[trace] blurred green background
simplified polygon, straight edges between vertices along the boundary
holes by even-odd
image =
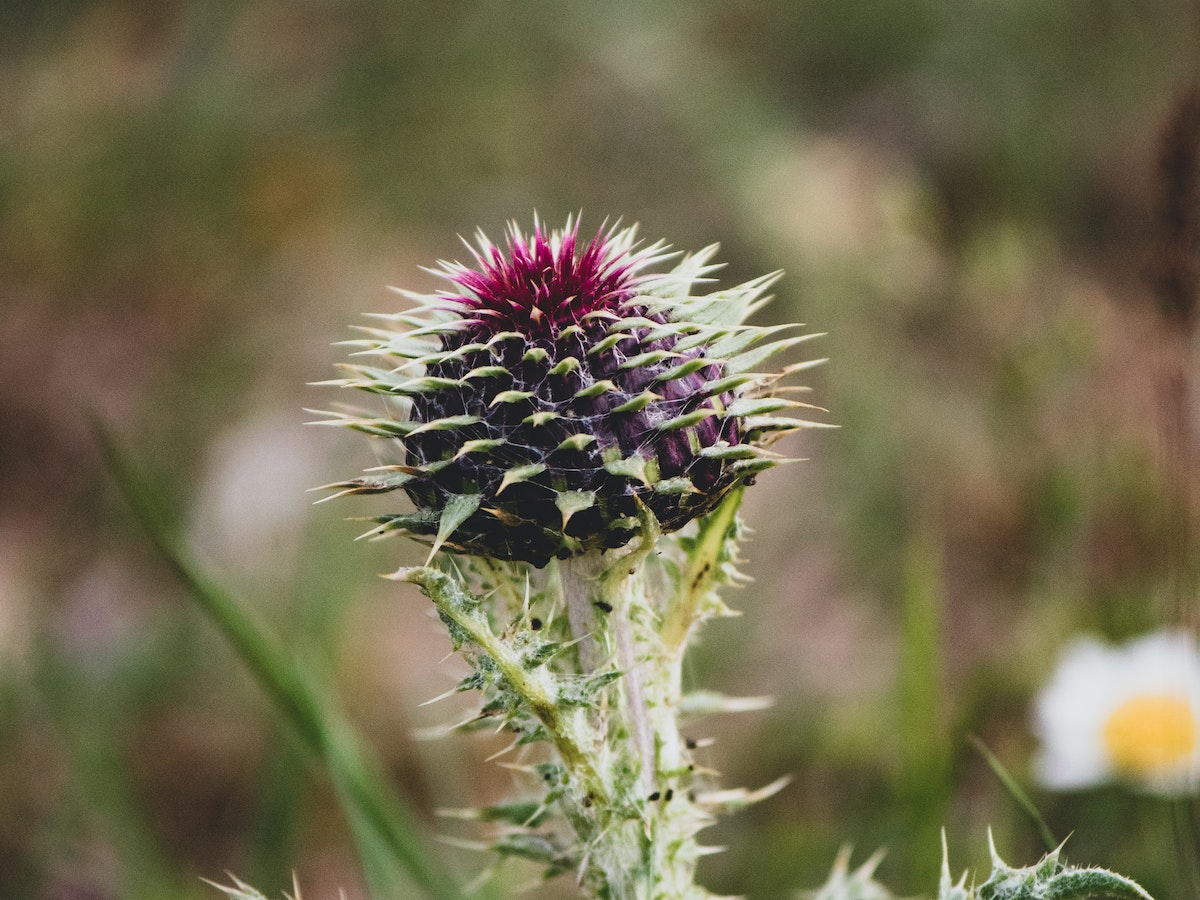
[[[900,893],[932,892],[946,826],[953,870],[986,866],[986,826],[1009,862],[1031,863],[1042,851],[1035,829],[967,741],[977,734],[1027,788],[1075,863],[1106,865],[1139,879],[1159,898],[1195,896],[1195,809],[1107,787],[1065,797],[1038,791],[1030,778],[1029,702],[1063,642],[1082,629],[1115,639],[1195,618],[1193,348],[1185,325],[1157,313],[1164,185],[1159,145],[1200,72],[1200,12],[1184,0],[671,2],[388,3],[375,0],[112,2],[14,0],[0,5],[0,899],[214,898],[200,879],[232,871],[277,895],[295,870],[307,900],[365,896],[351,844],[328,783],[151,549],[106,476],[86,418],[97,413],[160,478],[207,568],[246,599],[338,696],[434,833],[470,834],[434,818],[433,809],[498,800],[514,790],[512,773],[481,761],[498,747],[481,736],[422,742],[414,734],[455,714],[417,704],[454,684],[447,643],[418,593],[374,577],[419,556],[412,545],[353,543],[369,500],[312,507],[305,488],[350,476],[373,460],[361,438],[300,424],[341,398],[305,383],[330,377],[359,313],[398,308],[385,286],[434,287],[419,265],[466,255],[456,236],[582,211],[585,232],[616,216],[685,250],[720,241],[728,284],[780,267],[788,272],[762,322],[800,320],[829,335],[805,349],[830,359],[810,380],[838,430],[809,433],[784,448],[811,461],[766,474],[747,499],[749,588],[727,598],[746,615],[710,626],[693,658],[694,683],[728,692],[776,695],[771,711],[703,724],[722,784],[758,786],[792,772],[784,792],[708,833],[725,851],[702,864],[708,888],[770,899],[821,883],[841,843],[889,848],[879,876]],[[486,859],[448,844],[438,859],[464,882]],[[565,880],[533,895],[571,896]]]

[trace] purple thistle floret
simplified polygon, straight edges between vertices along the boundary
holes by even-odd
[[[514,227],[510,230],[507,254],[485,242],[481,251],[472,250],[480,270],[449,263],[441,274],[465,290],[467,295],[443,294],[444,299],[479,323],[479,335],[509,330],[519,331],[531,338],[546,337],[596,311],[617,310],[636,294],[637,272],[648,260],[646,255],[624,255],[599,232],[577,257],[577,224],[561,235],[546,235],[538,222],[530,240]]]
[[[672,257],[661,244],[637,248],[632,229],[602,231],[580,248],[577,224],[569,220],[564,231],[547,233],[537,224],[529,237],[512,225],[504,251],[480,236],[475,268],[444,262],[435,272],[453,283],[455,291],[409,296],[422,305],[418,314],[394,317],[415,327],[407,332],[377,332],[360,346],[390,361],[393,368],[350,367],[355,376],[337,383],[397,397],[401,414],[399,420],[343,417],[336,420],[370,433],[400,439],[405,459],[374,475],[338,485],[345,493],[377,493],[402,488],[418,508],[415,513],[380,517],[377,533],[397,531],[433,538],[433,545],[464,553],[535,564],[623,545],[640,529],[639,506],[649,507],[663,531],[673,531],[716,507],[729,491],[773,463],[761,447],[778,434],[809,423],[768,415],[797,402],[757,396],[781,376],[749,372],[750,367],[797,338],[763,341],[775,331],[740,324],[774,276],[716,294],[692,297],[689,290],[715,268],[705,264],[715,248],[682,259],[670,273],[650,274],[643,270]]]

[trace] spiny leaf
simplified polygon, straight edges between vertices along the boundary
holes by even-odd
[[[504,403],[515,403],[524,401],[534,397],[534,392],[526,390],[506,390],[498,393],[493,400],[489,403],[489,407]]]
[[[336,490],[337,492],[316,502],[321,503],[347,495],[358,494],[373,494],[389,492],[397,489],[412,479],[415,475],[404,473],[397,473],[381,478],[373,478],[365,477],[326,485],[310,490]]]
[[[562,515],[562,528],[566,528],[572,516],[595,505],[596,491],[561,491],[555,498],[555,503]]]
[[[743,422],[744,428],[749,432],[789,431],[807,428],[818,428],[833,429],[839,427],[831,424],[786,417],[770,416],[754,416],[745,418]]]
[[[506,471],[496,492],[497,496],[510,486],[530,479],[545,471],[546,467],[545,463],[539,462],[516,467]]]
[[[474,415],[459,415],[441,418],[418,426],[410,431],[408,435],[430,432],[454,430],[476,424],[482,421],[481,417]]]
[[[774,397],[765,398],[738,398],[726,408],[726,414],[736,416],[764,415],[784,409],[800,407],[804,405],[795,401]]]
[[[484,343],[475,342],[425,355],[414,361],[419,365],[427,367],[438,365],[456,359],[464,359],[467,355],[488,349]]]
[[[737,389],[761,377],[760,375],[753,373],[743,373],[736,375],[731,375],[706,383],[702,389],[703,396],[717,396]]]
[[[971,895],[974,891],[969,891],[966,886],[967,874],[965,870],[957,882],[952,881],[949,864],[948,848],[945,829],[943,827],[941,835],[943,854],[942,866],[940,876],[937,900],[972,900]]]
[[[540,641],[524,651],[521,662],[525,669],[530,670],[540,667],[563,651],[567,645],[560,642],[548,641]]]
[[[592,384],[578,391],[574,395],[574,399],[583,399],[598,396],[605,393],[616,392],[620,389],[610,380],[604,379]]]
[[[549,370],[549,375],[554,376],[563,376],[569,373],[577,370],[581,367],[581,363],[579,359],[575,357],[566,357]]]
[[[430,376],[424,376],[407,380],[391,387],[391,393],[409,396],[421,395],[441,391],[462,388],[464,384],[464,380]]]
[[[726,368],[732,375],[753,370],[766,359],[786,349],[811,339],[824,336],[820,334],[806,334],[772,342],[763,346],[746,351],[736,356],[731,356]]]
[[[779,464],[782,460],[767,459],[759,459],[736,460],[730,465],[730,470],[740,476],[744,477],[758,473],[774,467]]]
[[[997,853],[989,829],[989,845],[994,866],[988,878],[977,890],[978,900],[1091,900],[1095,898],[1109,898],[1113,900],[1153,900],[1149,894],[1134,881],[1105,869],[1093,868],[1082,869],[1065,866],[1060,859],[1061,846],[1033,866],[1018,869],[1006,865]]]
[[[728,333],[714,342],[710,349],[711,353],[725,357],[732,357],[741,353],[748,348],[774,335],[787,330],[792,330],[801,326],[795,323],[789,323],[780,325],[766,327],[752,326],[741,326],[730,329]]]
[[[845,845],[839,852],[829,878],[823,886],[815,891],[806,891],[800,895],[808,900],[894,900],[894,895],[883,886],[874,880],[874,873],[884,856],[882,851],[876,852],[861,866],[852,872],[849,867],[851,848]]]
[[[608,351],[617,345],[620,341],[631,339],[629,335],[619,333],[614,334],[610,334],[598,342],[587,351],[587,356],[593,356]]]
[[[455,530],[473,514],[480,506],[482,495],[478,494],[459,494],[451,497],[447,500],[441,512],[437,531],[430,554],[431,559]]]
[[[355,540],[371,540],[383,537],[395,532],[420,535],[428,535],[434,533],[439,519],[438,511],[429,509],[420,509],[411,513],[389,514],[375,517],[371,520],[378,523],[376,527],[358,536]]]
[[[709,347],[717,340],[729,334],[736,329],[728,327],[717,327],[691,322],[688,326],[685,336],[675,342],[673,349],[682,353],[700,347]]]
[[[649,484],[647,473],[647,461],[641,456],[635,454],[628,457],[604,462],[604,469],[612,475],[632,478],[645,484]]]
[[[666,359],[679,357],[680,354],[672,351],[662,350],[653,350],[638,355],[624,361],[619,367],[622,370],[638,368],[655,364]]]
[[[466,381],[477,378],[487,378],[503,376],[510,376],[512,373],[507,369],[503,367],[495,365],[481,365],[469,371],[462,380]]]
[[[649,331],[642,337],[643,343],[650,344],[669,337],[679,337],[689,335],[701,334],[705,331],[704,326],[697,323],[687,322],[672,322]],[[684,349],[677,346],[677,350]]]
[[[528,828],[536,828],[544,821],[548,810],[541,801],[526,801],[463,809],[439,809],[438,814],[444,817],[481,822],[501,822]]]
[[[597,703],[600,693],[623,674],[619,671],[613,670],[590,675],[568,676],[559,679],[558,702],[566,707],[590,707]]]
[[[205,878],[201,880],[226,894],[229,900],[267,900],[266,896],[245,882],[230,873],[229,877],[232,881],[233,885],[223,885]]]
[[[665,371],[655,376],[655,381],[664,382],[675,380],[688,376],[703,368],[714,365],[720,365],[722,360],[710,357],[695,357]]]
[[[767,696],[745,697],[730,697],[714,691],[697,690],[684,695],[680,704],[679,711],[682,716],[698,717],[703,715],[754,712],[768,709],[774,702],[774,698]]]
[[[396,421],[384,418],[364,418],[336,412],[321,412],[331,418],[309,422],[313,425],[345,427],[374,436],[389,438],[402,438],[408,435],[415,427],[415,423],[404,421]]]
[[[582,451],[597,440],[594,435],[585,432],[581,432],[570,436],[562,441],[556,448],[556,450],[567,450]]]
[[[429,336],[439,336],[467,330],[475,323],[468,319],[459,319],[453,321],[428,325],[406,332],[409,338]]]
[[[736,460],[753,459],[759,455],[759,449],[753,446],[744,444],[732,445],[722,443],[703,448],[698,452],[700,457],[724,460]]]
[[[610,326],[609,333],[622,333],[634,330],[640,328],[652,328],[660,324],[651,319],[639,316],[625,316]]]
[[[526,417],[522,420],[523,424],[528,424],[538,428],[553,420],[561,418],[561,414],[548,410],[543,410],[534,413]]]
[[[456,459],[469,454],[481,452],[487,452],[504,445],[507,442],[501,438],[492,438],[488,439],[478,439],[465,441],[460,447],[454,457]]]
[[[611,311],[606,309],[598,309],[581,316],[580,323],[588,323],[598,321],[618,321],[620,317]]]
[[[635,396],[626,402],[615,407],[610,411],[613,413],[632,413],[639,412],[651,403],[662,398],[659,394],[646,390]]]
[[[654,492],[662,494],[672,494],[699,493],[699,491],[688,477],[683,476],[673,478],[665,479],[658,482],[654,485]]]
[[[519,332],[513,331],[501,331],[492,336],[487,342],[488,347],[493,348],[498,344],[506,341],[513,340],[525,341],[525,336]]]
[[[572,336],[585,334],[582,327],[577,324],[571,324],[559,330],[555,339],[560,341]]]
[[[717,411],[711,408],[701,408],[668,420],[657,425],[657,430],[662,431],[676,430],[692,426],[712,416],[716,415]]]
[[[740,788],[707,792],[696,797],[696,805],[713,811],[727,814],[739,812],[776,794],[791,782],[793,776],[785,775],[766,785],[755,790]]]

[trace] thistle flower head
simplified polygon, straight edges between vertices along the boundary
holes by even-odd
[[[777,435],[811,423],[771,414],[801,404],[766,394],[785,372],[764,374],[752,371],[772,354],[806,337],[742,324],[776,276],[772,274],[724,291],[693,297],[692,290],[712,273],[715,246],[691,255],[670,254],[662,243],[638,246],[633,228],[603,229],[581,246],[577,222],[568,219],[564,230],[547,232],[537,223],[529,236],[512,224],[504,250],[479,234],[474,267],[444,261],[433,272],[449,280],[453,289],[430,295],[400,292],[417,303],[417,310],[385,317],[403,330],[370,330],[368,339],[352,342],[383,365],[351,365],[339,384],[381,394],[395,401],[387,417],[335,415],[331,421],[400,442],[403,461],[335,486],[345,493],[374,493],[403,489],[416,505],[416,512],[380,517],[375,533],[401,532],[433,539],[434,548],[535,564],[623,545],[640,529],[639,506],[649,507],[664,531],[673,531],[714,508],[728,492],[775,462],[764,448]],[[674,268],[658,274],[650,270],[674,258]]]

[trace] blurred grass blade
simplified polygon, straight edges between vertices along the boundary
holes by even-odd
[[[70,656],[44,645],[39,647],[37,666],[38,695],[58,730],[59,741],[69,763],[71,779],[65,802],[81,808],[81,815],[102,827],[119,863],[120,896],[129,900],[160,900],[165,897],[185,898],[196,895],[181,880],[177,869],[171,863],[147,817],[145,805],[138,800],[127,759],[112,737],[119,732],[116,723],[128,709],[106,684],[99,685],[73,665]],[[5,896],[3,882],[0,877],[0,896]]]
[[[245,605],[237,602],[201,569],[178,539],[159,498],[161,494],[119,446],[102,422],[92,424],[108,467],[120,491],[151,540],[207,616],[230,643],[274,704],[326,766],[350,825],[374,897],[385,900],[405,895],[403,881],[394,874],[402,866],[411,881],[433,898],[454,898],[462,895],[420,840],[416,819],[370,761],[356,735],[322,698],[263,625],[252,618]]]
[[[969,740],[1016,802],[1032,819],[1048,852],[1053,852],[1059,845],[1052,832],[1032,801],[1000,761],[976,735],[969,735]]]
[[[901,620],[900,664],[897,682],[898,742],[901,764],[896,785],[903,825],[910,837],[909,846],[903,850],[908,865],[924,868],[938,865],[937,838],[944,821],[952,790],[947,738],[941,621],[944,596],[941,540],[929,522],[918,525],[905,550],[900,580]]]
[[[941,579],[941,550],[938,540],[926,527],[916,534],[907,549],[902,572],[902,635],[898,697],[901,714],[899,737],[906,779],[916,782],[917,794],[927,794],[932,779],[940,789],[945,776],[945,746],[942,707],[940,619],[943,591]]]

